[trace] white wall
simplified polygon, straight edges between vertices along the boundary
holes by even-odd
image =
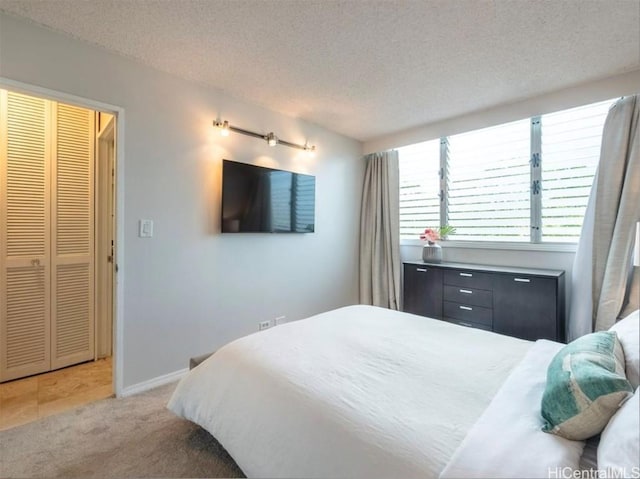
[[[567,251],[529,251],[502,249],[487,249],[459,247],[447,247],[446,242],[443,248],[443,260],[447,262],[473,263],[475,264],[492,265],[563,270],[570,272],[575,253]],[[404,245],[401,248],[401,257],[403,261],[421,261],[422,246]]]
[[[102,49],[0,13],[0,77],[119,106],[125,109],[124,194],[124,260],[118,277],[124,281],[124,369],[123,386],[130,386],[186,367],[188,357],[210,351],[235,338],[257,331],[257,322],[285,314],[290,321],[357,301],[357,250],[359,206],[363,168],[360,143],[311,124],[232,99],[218,91],[152,69]],[[223,158],[277,167],[316,175],[316,233],[307,235],[219,235],[221,164]],[[233,133],[227,138],[221,138],[210,125],[218,117],[251,131],[274,132],[281,138],[301,144],[306,140],[318,147],[317,158],[309,160],[300,151],[280,146],[271,149],[265,142]],[[137,238],[137,221],[144,217],[155,221],[154,238]]]
[[[446,136],[539,115],[640,92],[640,70],[626,73],[560,90],[536,97],[501,105],[460,117],[456,117],[439,122],[424,125],[407,130],[376,138],[364,143],[363,152],[370,153],[399,147]]]

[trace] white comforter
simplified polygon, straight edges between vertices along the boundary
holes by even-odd
[[[545,387],[547,370],[550,362],[563,345],[545,340],[539,340],[530,349],[525,357],[511,373],[490,404],[469,432],[441,475],[440,479],[485,478],[545,478],[566,476],[568,471],[578,471],[580,459],[585,445],[584,441],[573,441],[542,431],[541,401]]]
[[[436,478],[511,371],[531,346],[530,342],[408,314],[367,306],[350,306],[241,338],[223,347],[180,382],[168,406],[173,412],[202,426],[218,439],[249,477],[368,477]]]

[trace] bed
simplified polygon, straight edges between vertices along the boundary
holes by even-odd
[[[200,425],[221,443],[248,477],[367,477],[442,478],[453,477],[549,477],[549,467],[577,467],[585,444],[541,432],[539,422],[540,401],[548,362],[563,345],[549,341],[530,342],[436,320],[370,306],[349,306],[253,334],[229,343],[189,373],[177,387],[167,407],[176,414]]]

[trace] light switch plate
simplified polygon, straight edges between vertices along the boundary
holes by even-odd
[[[139,219],[139,238],[149,238],[153,237],[153,220],[147,219]]]

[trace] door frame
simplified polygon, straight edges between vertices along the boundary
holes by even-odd
[[[102,112],[96,112],[95,160],[95,239],[95,323],[94,348],[96,360],[103,356],[103,348],[108,343],[109,356],[113,356],[113,327],[105,328],[105,320],[112,326],[114,313],[113,308],[113,288],[115,272],[115,242],[114,233],[115,229],[114,220],[115,206],[114,201],[115,179],[114,175],[115,165],[115,153],[116,137],[115,126],[117,119],[111,115],[105,127],[102,123]],[[104,303],[105,293],[110,294],[110,300]],[[108,284],[108,291],[103,290]],[[109,256],[108,265],[105,260]]]
[[[0,76],[0,88],[79,106],[97,111],[102,111],[114,115],[116,120],[116,127],[115,136],[116,140],[115,155],[115,233],[115,266],[113,294],[113,356],[114,360],[113,373],[113,389],[116,397],[122,397],[124,374],[124,353],[123,349],[124,341],[124,278],[123,274],[124,266],[124,208],[125,122],[125,109],[118,106],[34,85]]]

